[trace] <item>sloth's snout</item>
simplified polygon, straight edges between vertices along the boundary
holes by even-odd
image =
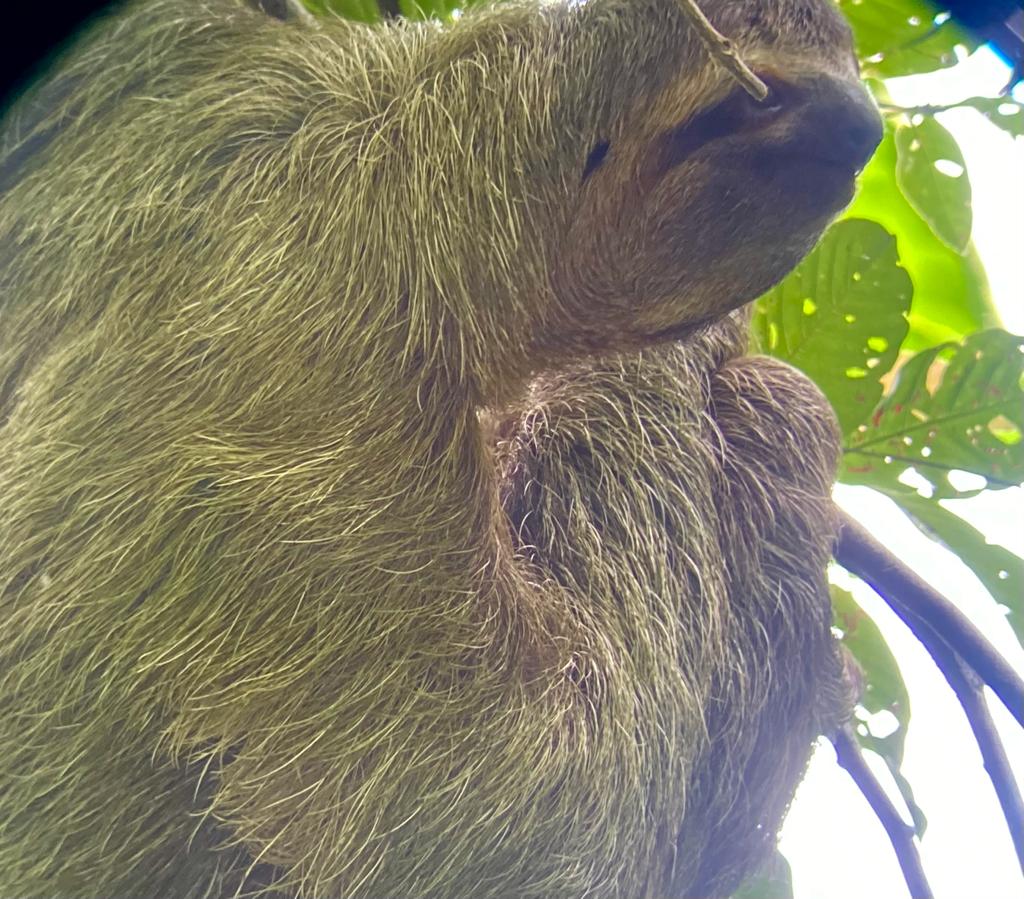
[[[658,172],[666,173],[712,145],[719,147],[724,140],[747,150],[763,161],[774,160],[772,166],[781,170],[800,160],[837,169],[851,177],[865,166],[883,136],[881,117],[870,95],[859,83],[825,75],[818,75],[790,80],[777,77],[773,74],[759,73],[770,89],[765,100],[757,101],[741,87],[736,87],[724,100],[664,133],[657,145]]]
[[[798,132],[804,145],[800,154],[817,161],[846,167],[852,172],[860,172],[871,157],[883,136],[883,127],[879,111],[865,88],[858,83],[827,76],[818,76],[812,79],[802,80],[794,85],[798,108],[797,116],[800,120]]]

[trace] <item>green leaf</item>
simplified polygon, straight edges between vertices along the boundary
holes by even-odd
[[[449,17],[452,10],[457,5],[464,5],[450,3],[445,0],[399,0],[398,4],[401,14],[409,19],[418,20],[434,19],[445,20]]]
[[[929,483],[936,498],[970,496],[987,487],[1002,488],[1024,482],[1024,339],[999,330],[990,330],[971,335],[961,345],[945,344],[916,354],[899,371],[892,387],[868,420],[847,438],[840,475],[842,481],[900,492],[900,476],[911,467]],[[976,475],[985,480],[975,486],[957,487],[948,476],[957,471]]]
[[[902,492],[886,491],[922,532],[957,555],[962,562],[969,567],[993,598],[1007,609],[1007,620],[1020,642],[1024,645],[1024,559],[1002,546],[989,543],[981,532],[954,513],[944,508],[934,499],[922,497],[909,487]]]
[[[891,103],[883,86],[878,83],[869,82],[884,112],[891,116],[930,116],[960,108],[971,108],[976,110],[992,123],[1013,137],[1024,136],[1024,106],[1008,96],[1002,97],[970,97],[954,103],[942,105],[928,105],[901,107]]]
[[[858,701],[872,715],[882,711],[890,712],[898,722],[897,731],[884,738],[875,738],[887,743],[897,763],[901,763],[906,732],[910,719],[910,705],[909,696],[896,660],[875,623],[848,592],[834,585],[830,585],[835,626],[842,633],[841,642],[851,653],[861,668],[864,679],[863,694]]]
[[[959,254],[968,248],[972,228],[971,188],[961,151],[954,137],[932,117],[923,117],[919,124],[898,126],[895,136],[898,158],[896,177],[902,193],[940,239]]]
[[[346,18],[367,23],[373,23],[379,21],[381,17],[380,8],[376,0],[303,0],[304,5],[314,14],[321,15],[328,11]]]
[[[856,47],[864,73],[878,77],[891,77],[928,72],[954,65],[957,60],[955,49],[959,44],[971,48],[977,43],[951,20],[937,26],[935,20],[938,9],[926,0],[840,0],[839,5],[853,29]]]
[[[886,135],[872,160],[861,176],[858,193],[846,216],[874,220],[896,236],[901,264],[909,274],[914,286],[914,299],[909,318],[910,330],[903,344],[905,350],[920,350],[947,341],[960,341],[968,334],[983,328],[999,327],[1001,323],[992,303],[983,269],[972,248],[962,256],[946,246],[902,195],[896,180],[895,122],[888,122]]]
[[[993,98],[979,97],[973,97],[960,102],[957,106],[971,107],[979,111],[992,123],[1014,137],[1024,136],[1024,106],[1008,97]]]
[[[909,810],[918,836],[922,836],[927,825],[926,817],[917,804],[911,786],[901,772],[905,741],[911,716],[909,695],[895,658],[875,623],[860,606],[849,592],[830,584],[835,627],[841,632],[841,641],[860,666],[863,677],[863,688],[858,707],[862,715],[887,711],[895,717],[898,725],[893,732],[883,737],[872,734],[867,724],[861,720],[854,730],[862,747],[878,754],[886,763]]]
[[[779,850],[775,850],[758,873],[746,881],[733,895],[733,899],[793,899],[792,873],[789,863]]]
[[[912,287],[910,279],[900,265],[893,237],[875,222],[847,219],[833,226],[815,250],[782,283],[760,299],[754,318],[754,331],[762,350],[785,360],[804,371],[819,385],[836,410],[843,433],[849,432],[866,419],[883,394],[879,376],[891,369],[907,330],[906,314],[910,306]]]

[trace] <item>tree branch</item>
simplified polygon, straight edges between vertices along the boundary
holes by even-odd
[[[1002,742],[996,730],[984,694],[983,683],[977,674],[935,634],[927,622],[918,620],[916,627],[928,631],[932,643],[931,654],[959,700],[979,748],[984,766],[988,774],[1003,812],[1019,864],[1024,872],[1024,805]]]
[[[961,679],[960,686],[951,678],[947,677],[959,699],[973,731],[981,753],[984,766],[989,775],[1005,818],[1021,869],[1024,873],[1024,804],[1002,743],[997,733],[985,699],[981,679],[960,658],[953,655]]]
[[[838,561],[873,586],[924,645],[956,694],[977,742],[984,764],[1002,809],[1020,866],[1024,872],[1024,803],[987,705],[983,690],[985,674],[995,668],[996,679],[1005,681],[1004,692],[996,691],[1019,722],[1020,700],[1013,697],[1021,691],[1019,679],[968,619],[874,539],[859,523],[842,512],[842,529],[836,555]]]
[[[905,822],[870,770],[861,752],[857,738],[851,726],[847,724],[831,737],[838,763],[850,774],[886,831],[903,872],[906,883],[913,899],[930,899],[933,895],[924,872],[914,837],[914,829]]]
[[[761,102],[769,95],[768,87],[739,56],[733,44],[716,29],[702,11],[696,0],[677,0],[684,14],[691,22],[711,56],[729,72],[744,88],[747,92]]]
[[[847,514],[841,512],[841,531],[835,555],[841,565],[871,585],[914,633],[941,667],[942,649],[948,647],[960,656],[998,696],[1018,722],[1024,727],[1024,681],[992,646],[975,626],[970,619],[877,541],[866,529]],[[921,628],[921,622],[927,623],[927,628]]]
[[[938,105],[934,104],[927,104],[912,106],[903,106],[891,103],[878,103],[879,109],[883,112],[888,114],[913,116],[918,114],[928,116],[934,115],[963,107],[968,101],[964,100],[956,103]]]

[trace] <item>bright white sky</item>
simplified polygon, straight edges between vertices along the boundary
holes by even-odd
[[[922,646],[869,588],[859,582],[851,588],[892,645],[910,692],[912,716],[903,769],[929,822],[920,850],[936,899],[1018,899],[1024,895],[1024,882],[997,801],[958,703]],[[846,773],[837,766],[830,744],[820,745],[782,832],[781,849],[792,864],[796,899],[905,899],[909,894],[884,831]],[[974,241],[988,272],[994,297],[1007,330],[1024,334],[1024,139],[1013,140],[973,110],[959,109],[938,116],[961,143],[973,189]],[[889,500],[870,490],[837,486],[836,501],[866,524],[882,541],[971,616],[1009,661],[1024,674],[1024,654],[995,604],[971,572],[953,556],[920,534]],[[946,104],[971,96],[995,96],[1008,79],[1008,70],[994,54],[982,49],[949,71],[889,81],[891,96],[900,105]],[[982,530],[988,538],[1024,556],[1024,492],[1020,488],[948,503],[948,507]],[[990,703],[1019,782],[1024,788],[1024,735],[997,699]],[[883,762],[870,758],[882,782],[891,785]],[[891,793],[899,808],[901,803],[893,785]]]

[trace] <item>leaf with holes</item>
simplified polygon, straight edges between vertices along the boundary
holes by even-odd
[[[899,263],[894,239],[880,224],[849,218],[834,225],[814,251],[782,283],[760,299],[754,316],[754,333],[762,351],[777,356],[801,369],[818,384],[835,408],[843,433],[848,433],[865,421],[883,393],[879,378],[892,367],[907,329],[906,317],[913,289],[910,279]]]
[[[851,653],[861,669],[864,686],[858,703],[869,713],[889,712],[897,720],[897,729],[890,735],[882,739],[889,741],[896,761],[901,763],[906,732],[910,719],[910,705],[909,696],[896,660],[876,624],[861,607],[849,592],[830,584],[834,625],[841,633],[841,642]]]
[[[914,285],[914,298],[909,317],[910,330],[900,349],[918,351],[949,341],[959,342],[968,334],[984,328],[1000,327],[1000,320],[994,309],[980,263],[972,246],[965,255],[957,253],[940,240],[900,192],[896,177],[897,157],[894,122],[887,121],[885,136],[875,155],[859,179],[859,190],[846,216],[875,221],[897,236],[900,263],[907,271]],[[883,103],[889,101],[882,91],[878,96]]]
[[[972,228],[971,187],[960,148],[951,134],[932,117],[922,117],[921,123],[898,127],[895,135],[898,157],[896,176],[902,193],[940,239],[957,252],[962,253],[967,250]]]
[[[963,101],[956,105],[976,109],[992,123],[1014,137],[1024,136],[1024,106],[1008,97],[991,98],[983,97],[974,97]]]
[[[855,729],[861,746],[878,754],[886,763],[913,818],[915,829],[919,836],[923,835],[927,821],[917,804],[911,787],[901,771],[905,741],[911,716],[909,695],[895,657],[875,623],[860,606],[849,592],[830,584],[835,627],[842,633],[841,641],[859,665],[863,679],[863,686],[858,705],[858,717],[864,719],[867,715],[887,712],[893,715],[897,723],[896,729],[884,736],[873,735],[866,721],[860,719]]]
[[[839,5],[853,29],[856,48],[864,73],[879,77],[891,77],[927,72],[954,65],[957,60],[955,49],[959,44],[972,49],[977,44],[968,33],[947,18],[936,22],[936,8],[927,0],[840,0]]]
[[[1003,546],[988,543],[984,535],[970,524],[932,499],[921,496],[912,488],[906,487],[902,493],[891,491],[885,491],[925,534],[957,555],[962,562],[969,567],[997,603],[1005,607],[1007,620],[1020,642],[1024,645],[1024,560]]]
[[[1024,339],[997,329],[972,334],[961,344],[944,344],[917,354],[900,368],[891,389],[864,424],[847,437],[840,477],[844,481],[900,493],[900,476],[911,467],[929,483],[936,499],[975,495],[986,487],[1001,488],[1024,482]]]

